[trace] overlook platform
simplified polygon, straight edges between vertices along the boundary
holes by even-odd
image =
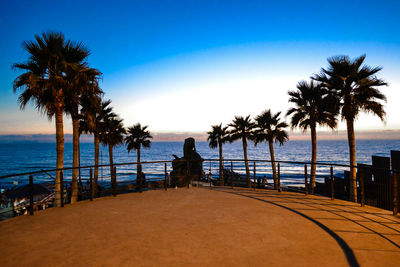
[[[18,217],[0,222],[0,258],[2,266],[166,266],[300,266],[400,266],[400,216],[392,216],[391,212],[371,207],[361,207],[354,203],[317,196],[267,190],[223,187],[215,188],[188,188],[149,191],[144,193],[127,194],[81,202],[61,208],[53,208],[27,216]]]

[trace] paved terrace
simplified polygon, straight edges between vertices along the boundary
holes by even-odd
[[[142,194],[128,194],[82,202],[62,208],[53,208],[28,216],[19,217],[0,222],[0,260],[2,266],[166,266],[327,266],[400,266],[400,217],[393,217],[390,212],[370,207],[364,207],[348,202],[294,193],[234,188],[203,189],[199,188],[172,189],[146,192]]]

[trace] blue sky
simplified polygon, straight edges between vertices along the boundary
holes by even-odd
[[[102,86],[106,97],[111,99],[116,110],[129,126],[136,122],[149,125],[151,130],[158,132],[203,132],[209,130],[211,124],[229,123],[235,115],[257,115],[266,108],[285,112],[289,106],[287,92],[294,89],[299,80],[305,79],[325,66],[327,57],[343,54],[354,57],[367,53],[366,63],[373,66],[384,66],[380,76],[391,85],[381,90],[388,96],[386,124],[371,116],[361,115],[356,124],[357,130],[400,130],[400,124],[398,99],[400,90],[399,66],[400,58],[400,21],[399,17],[400,5],[398,1],[186,1],[38,1],[4,1],[0,10],[0,33],[2,37],[0,65],[0,134],[54,133],[54,125],[29,106],[25,111],[20,111],[17,102],[18,94],[12,93],[12,81],[19,74],[9,68],[14,62],[22,62],[28,58],[21,45],[24,40],[32,40],[34,35],[49,30],[62,31],[68,39],[83,42],[92,52],[89,58],[89,64],[103,72]],[[67,118],[65,132],[72,132]],[[341,124],[339,129],[346,128]]]

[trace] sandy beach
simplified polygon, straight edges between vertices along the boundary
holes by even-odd
[[[2,266],[187,266],[354,266],[400,266],[400,218],[392,216],[390,212],[370,207],[363,207],[349,202],[299,194],[266,190],[250,190],[242,188],[221,188],[212,190],[201,188],[172,189],[121,195],[82,202],[62,208],[53,208],[28,216],[18,217],[0,222],[0,254]]]

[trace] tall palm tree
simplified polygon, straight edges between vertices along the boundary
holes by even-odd
[[[63,33],[50,32],[39,35],[35,35],[35,41],[25,41],[22,46],[30,55],[27,62],[13,65],[15,69],[23,70],[25,72],[14,80],[13,86],[14,92],[20,89],[24,90],[19,97],[20,106],[22,110],[30,100],[35,102],[37,108],[51,118],[55,117],[56,135],[56,169],[63,169],[64,138],[63,123],[64,101],[65,93],[69,89],[66,85],[66,75],[69,67],[75,64],[80,64],[89,54],[88,50],[80,43],[75,43],[65,39]],[[61,198],[60,185],[60,171],[56,171],[55,189],[56,197],[55,205],[59,207]]]
[[[227,131],[228,127],[222,127],[222,124],[219,125],[215,125],[211,126],[213,130],[206,133],[209,135],[207,139],[209,143],[209,147],[212,148],[216,148],[218,145],[219,151],[219,177],[220,185],[223,185],[223,150],[222,145],[228,141],[229,141],[229,132]]]
[[[140,156],[141,158],[141,149],[142,145],[145,148],[150,148],[151,144],[151,141],[152,137],[149,131],[147,130],[148,126],[144,126],[142,127],[140,123],[137,123],[127,129],[127,135],[125,138],[125,145],[126,143],[128,153],[133,149],[137,150],[137,180],[139,176],[141,171]]]
[[[118,145],[123,144],[124,140],[124,134],[126,134],[126,131],[124,127],[122,121],[124,120],[117,118],[112,117],[114,118],[106,118],[103,125],[102,130],[100,134],[100,141],[103,145],[107,145],[108,147],[109,153],[110,173],[112,181],[113,182],[117,182],[113,179],[117,178],[113,176],[113,148]]]
[[[248,187],[251,187],[250,169],[249,168],[247,152],[247,140],[253,140],[253,129],[255,126],[254,122],[250,119],[250,115],[246,116],[248,117],[236,116],[235,117],[235,118],[231,124],[228,125],[233,128],[230,132],[230,142],[241,139],[242,141],[244,157]]]
[[[268,142],[269,146],[270,155],[273,174],[274,183],[274,187],[277,188],[277,176],[275,159],[273,143],[276,142],[282,145],[289,139],[287,132],[284,129],[289,125],[285,122],[280,121],[280,116],[281,112],[279,112],[272,114],[270,109],[268,109],[255,118],[256,125],[255,136],[255,145],[261,142]]]
[[[65,97],[65,111],[71,116],[73,129],[73,159],[71,204],[75,203],[78,199],[78,184],[77,179],[78,169],[79,137],[79,106],[81,102],[81,97],[84,95],[101,95],[102,92],[98,86],[98,80],[101,74],[100,71],[88,67],[86,63],[82,63],[71,67],[67,75],[68,85],[69,89]]]
[[[104,121],[111,118],[116,117],[116,114],[112,112],[111,102],[110,100],[102,101],[100,97],[96,95],[92,95],[88,96],[83,96],[82,101],[81,117],[79,127],[80,133],[94,134],[94,146],[95,162],[93,182],[93,186],[92,197],[97,197],[98,176],[99,154],[100,135],[102,131]]]
[[[317,160],[317,140],[316,129],[317,125],[327,126],[333,129],[336,127],[337,123],[335,116],[335,101],[330,96],[327,89],[320,84],[312,81],[309,83],[302,81],[297,84],[297,90],[288,92],[290,97],[289,101],[296,105],[288,110],[287,115],[292,115],[291,120],[291,125],[292,129],[298,127],[304,131],[305,131],[309,128],[311,131],[312,154],[311,175],[311,193],[313,193],[315,186],[316,160]]]
[[[383,121],[386,114],[384,110],[384,107],[380,101],[386,101],[386,97],[379,91],[378,87],[388,85],[381,79],[377,78],[376,74],[383,68],[379,67],[371,67],[363,64],[366,57],[367,56],[363,55],[352,60],[347,56],[339,56],[328,58],[328,69],[322,69],[320,74],[315,75],[311,78],[320,82],[339,100],[338,112],[343,120],[346,120],[351,169],[350,199],[357,202],[356,163],[356,151],[354,127],[354,122],[357,118],[358,114],[363,111],[377,115]]]

